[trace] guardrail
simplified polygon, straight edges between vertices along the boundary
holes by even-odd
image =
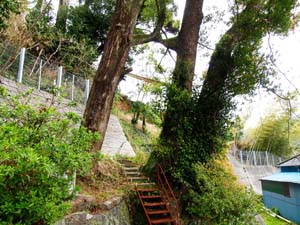
[[[163,191],[168,202],[169,203],[167,207],[168,207],[173,217],[174,215],[176,222],[177,225],[181,225],[179,210],[178,202],[172,189],[164,172],[160,164],[158,164],[156,165],[157,173],[157,177],[158,185],[162,191]]]

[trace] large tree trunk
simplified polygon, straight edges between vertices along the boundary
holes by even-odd
[[[180,31],[177,38],[176,54],[177,52],[176,65],[173,74],[173,81],[177,87],[187,90],[190,92],[192,91],[192,84],[194,76],[195,65],[196,59],[198,42],[199,36],[200,26],[202,22],[203,14],[202,10],[203,6],[203,0],[187,0],[186,2],[183,19]]]
[[[112,106],[114,95],[127,59],[130,48],[132,34],[136,21],[138,15],[142,6],[143,0],[118,0],[116,4],[115,12],[110,30],[104,48],[103,55],[93,82],[91,90],[84,114],[84,118],[83,125],[92,131],[99,132],[101,136],[101,140],[94,145],[93,150],[94,151],[100,150],[106,130]]]
[[[168,94],[168,105],[164,123],[163,129],[161,133],[161,138],[174,142],[173,138],[177,138],[177,133],[184,124],[184,114],[186,110],[185,99],[180,98],[179,96],[183,97],[186,94],[181,94],[177,92],[180,91],[187,92],[187,94],[192,92],[192,86],[194,74],[198,43],[200,26],[202,22],[203,15],[202,11],[203,5],[203,0],[187,0],[186,2],[183,19],[180,31],[176,40],[176,46],[175,50],[177,54],[176,63],[172,78],[173,80],[172,82],[175,86],[176,90],[170,90]]]

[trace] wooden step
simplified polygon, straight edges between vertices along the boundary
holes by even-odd
[[[174,219],[170,217],[165,217],[167,218],[157,219],[151,219],[151,224],[157,224],[168,223],[175,222],[175,220]]]
[[[148,207],[161,206],[167,205],[163,202],[153,202],[149,203],[145,202],[144,205]]]
[[[170,211],[166,209],[162,210],[147,210],[147,214],[149,215],[164,214],[170,213]]]
[[[142,195],[141,198],[144,199],[151,199],[162,198],[162,196],[160,195],[153,195],[145,196],[147,195]]]

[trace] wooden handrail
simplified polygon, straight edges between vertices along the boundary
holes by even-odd
[[[175,214],[176,224],[179,225],[180,223],[180,219],[178,202],[172,189],[164,172],[160,164],[158,163],[156,164],[157,174],[157,179],[159,187],[163,190],[171,206],[173,206],[171,203],[171,198],[172,198],[175,204]]]

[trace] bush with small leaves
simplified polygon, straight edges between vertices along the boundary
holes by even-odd
[[[91,170],[93,156],[89,151],[92,142],[98,138],[97,135],[90,133],[84,128],[78,128],[78,123],[80,119],[75,113],[69,113],[64,115],[60,114],[52,107],[48,107],[42,105],[34,108],[29,105],[29,96],[20,96],[8,97],[6,91],[1,88],[0,119],[0,224],[52,224],[64,215],[68,207],[66,200],[73,196],[70,193],[70,183],[73,179],[71,175],[76,169],[76,173],[84,175]]]

